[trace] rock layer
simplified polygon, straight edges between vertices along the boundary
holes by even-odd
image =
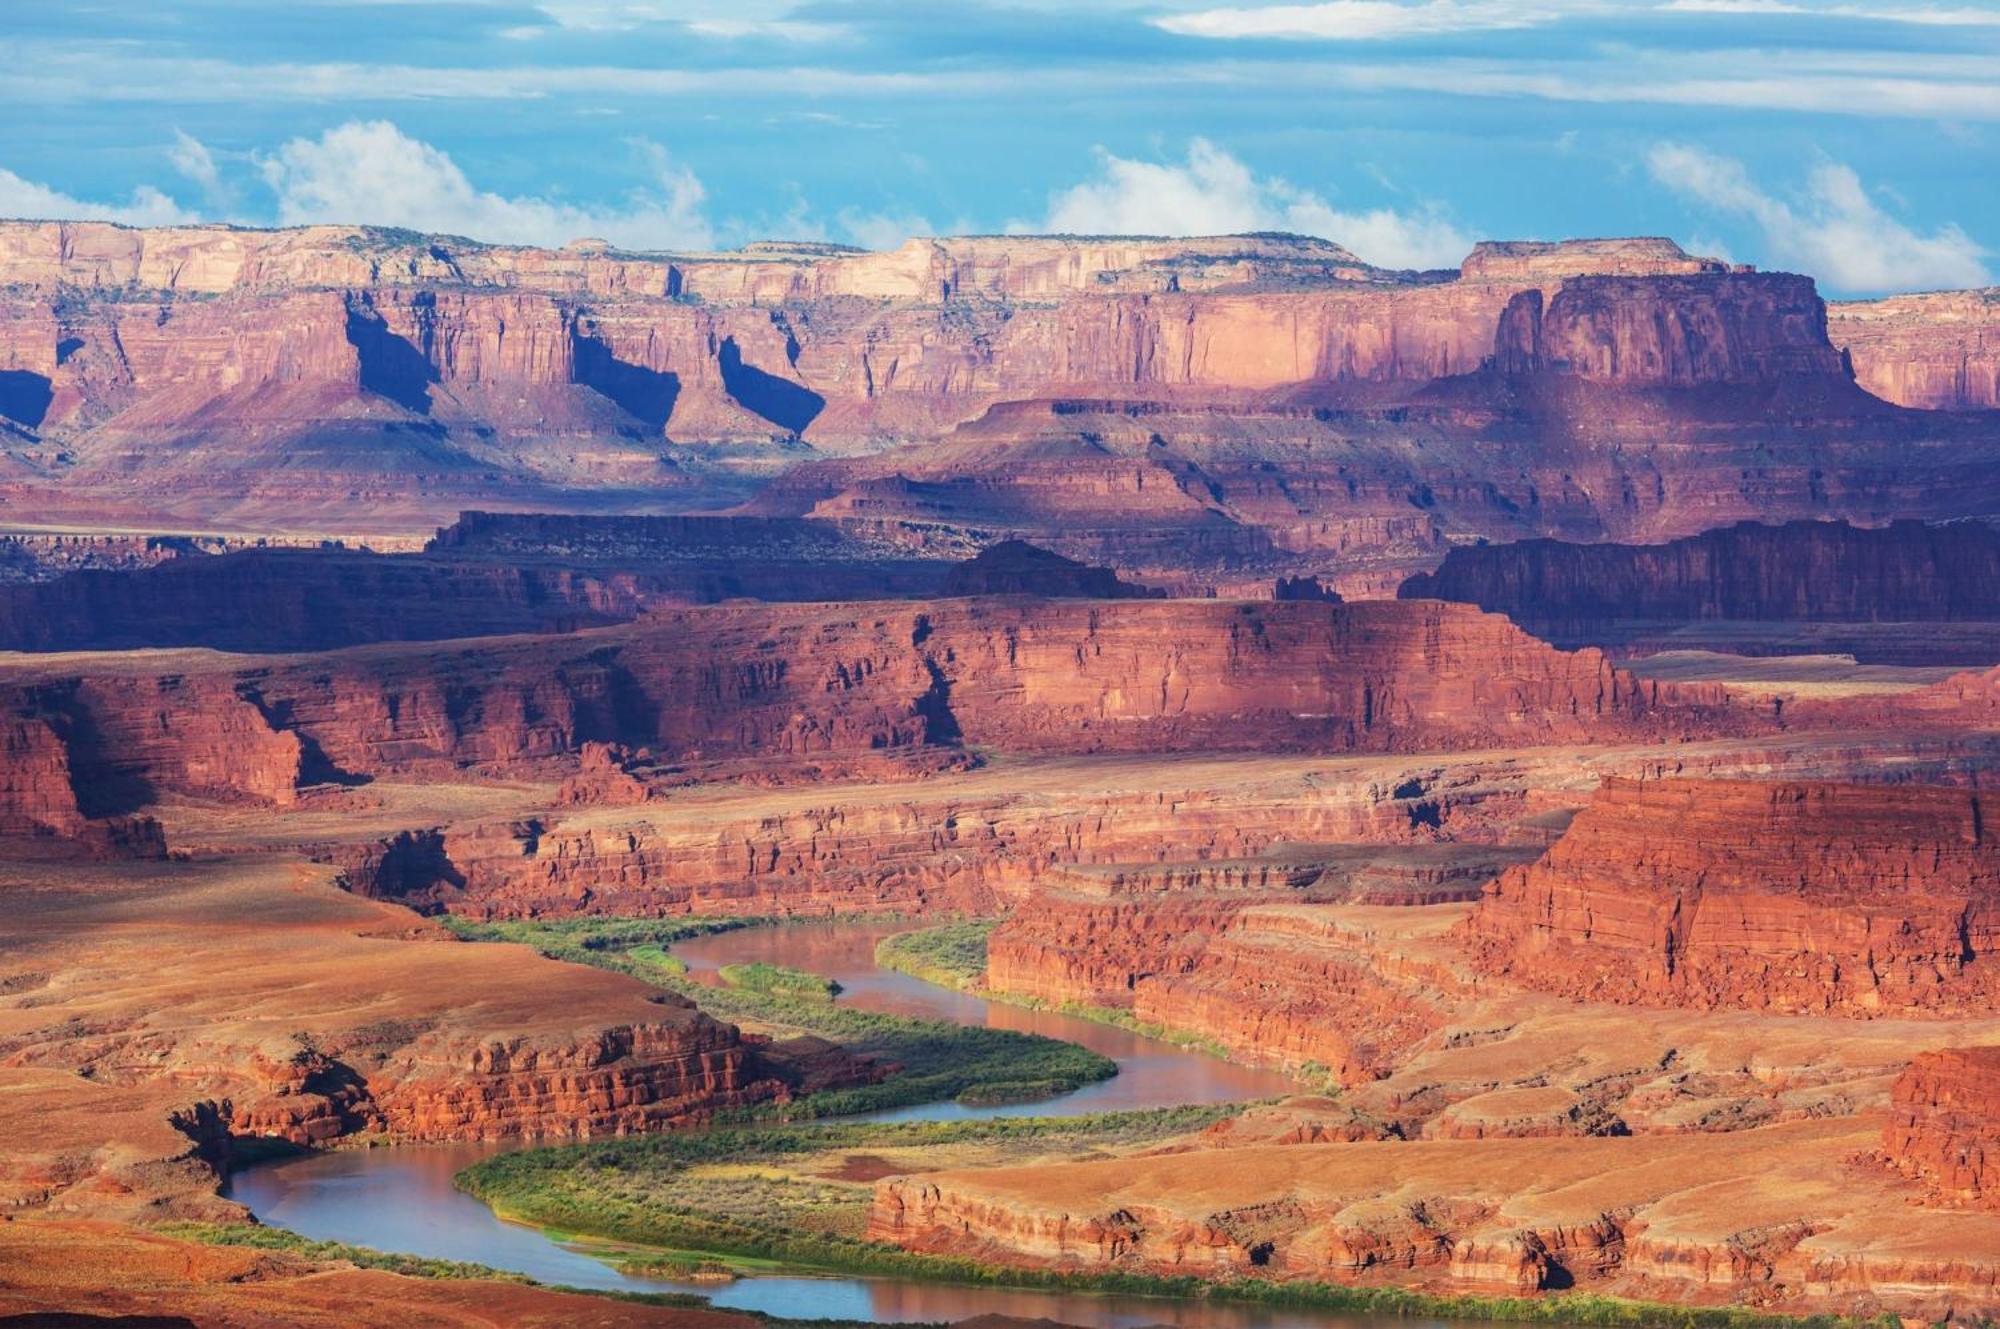
[[[1534,633],[1563,644],[1609,643],[1652,629],[1718,621],[1845,623],[2000,620],[2000,534],[1979,522],[1931,526],[1903,520],[1874,530],[1837,522],[1799,521],[1775,526],[1745,523],[1658,545],[1581,544],[1542,540],[1452,550],[1435,573],[1412,576],[1399,589],[1400,597],[1473,603],[1507,615]]]
[[[1588,999],[1872,1015],[1895,1013],[1945,1014],[1988,1009],[2000,987],[2000,853],[1984,830],[1990,812],[1976,792],[1920,786],[1871,786],[1694,780],[1610,781],[1539,861],[1506,872],[1491,884],[1464,936],[1483,967],[1534,987]]]
[[[1859,383],[1877,396],[1905,406],[1936,410],[2000,410],[2000,288],[1982,290],[1901,295],[1874,301],[1836,303],[1829,306],[1829,337],[1851,357]]]
[[[1026,535],[1120,531],[1116,545],[1057,552],[1161,573],[1201,566],[1210,586],[1330,571],[1334,554],[1356,561],[1348,586],[1429,561],[1453,537],[1654,538],[1749,515],[1956,516],[2000,510],[2000,498],[1974,465],[1990,441],[1989,423],[1899,410],[1856,390],[1809,278],[1735,270],[1656,240],[1482,246],[1457,273],[1382,273],[1325,242],[1271,235],[1164,241],[1016,237],[915,241],[888,255],[780,245],[704,257],[526,250],[338,226],[271,232],[19,222],[0,230],[0,351],[16,501],[40,511],[334,530],[407,530],[454,506],[700,507],[747,495],[794,462],[908,447],[884,462],[821,461],[758,510],[898,517]],[[1028,456],[969,461],[1029,426]]]
[[[1887,1154],[1894,1167],[1925,1184],[1934,1196],[1947,1203],[2000,1210],[2000,1048],[1988,1046],[1919,1054],[1897,1080],[1892,1093],[1892,1116],[1883,1136]]]
[[[142,654],[80,677],[58,660],[16,685],[18,705],[72,716],[68,759],[89,813],[128,812],[166,791],[289,802],[302,784],[516,765],[574,756],[586,742],[622,743],[666,759],[865,759],[899,751],[985,747],[1020,753],[1135,751],[1400,751],[1570,742],[1750,730],[1762,722],[1727,705],[1716,688],[1638,682],[1593,651],[1562,653],[1471,607],[1412,602],[1040,601],[1002,597],[921,605],[743,606],[661,611],[636,624],[562,636],[500,639],[451,647],[377,647],[247,666],[220,656],[187,660]]]

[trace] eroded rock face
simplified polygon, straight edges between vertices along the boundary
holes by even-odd
[[[1891,1118],[1884,1131],[1884,1146],[1892,1166],[1925,1184],[1934,1196],[1945,1203],[2000,1210],[2000,1048],[1988,1046],[1925,1053],[1917,1056],[1893,1085]]]
[[[691,509],[745,496],[814,449],[823,459],[758,510],[901,519],[1026,536],[1100,536],[1056,552],[1133,569],[1202,573],[1221,589],[1325,569],[1329,553],[1404,570],[1430,562],[1452,537],[1656,538],[1758,513],[1957,516],[2000,509],[1971,462],[1984,454],[1988,426],[1898,411],[1855,389],[1809,279],[1731,269],[1658,240],[1485,245],[1455,274],[1382,273],[1323,241],[1264,236],[1158,241],[1015,238],[915,241],[888,255],[786,245],[692,258],[515,249],[339,226],[266,233],[22,223],[0,230],[0,358],[22,469],[10,492],[39,511],[199,516],[346,531],[407,531],[451,508],[646,502]],[[1029,435],[1007,458],[973,458],[1025,427]],[[1487,463],[1497,449],[1522,462],[1500,478]]]
[[[1530,986],[1586,999],[1862,1015],[1959,1013],[1988,1009],[2000,985],[2000,856],[1985,828],[1988,813],[1978,792],[1930,787],[1693,780],[1609,781],[1539,862],[1510,870],[1493,882],[1463,935],[1482,967]]]
[[[1137,751],[1392,751],[1602,741],[1610,737],[1748,730],[1762,723],[1707,687],[1638,682],[1593,651],[1563,653],[1474,608],[1423,602],[1375,602],[1043,601],[1001,598],[918,605],[740,606],[659,612],[634,625],[562,636],[501,639],[452,647],[380,647],[244,668],[217,657],[186,670],[140,655],[116,672],[69,676],[58,662],[19,695],[75,717],[69,752],[75,782],[95,811],[130,811],[164,789],[288,802],[302,783],[529,763],[577,754],[586,742],[623,743],[665,758],[812,758],[968,746],[1026,753]]]
[[[1103,599],[1165,598],[1165,591],[1152,591],[1122,581],[1112,569],[1087,565],[1023,541],[1008,540],[987,548],[970,560],[953,568],[945,580],[945,596],[1008,595]]]
[[[1435,573],[1414,575],[1402,584],[1400,597],[1468,602],[1507,615],[1534,633],[1565,644],[1613,639],[1644,625],[1726,621],[1805,622],[1987,621],[2000,619],[2000,534],[1980,522],[1931,525],[1903,520],[1872,530],[1840,522],[1798,521],[1775,526],[1748,522],[1661,544],[1583,544],[1544,540],[1452,549]]]
[[[1830,338],[1851,357],[1858,383],[1876,395],[1904,406],[1935,410],[2000,410],[2000,288],[1895,296],[1874,301],[1834,303],[1828,307]]]

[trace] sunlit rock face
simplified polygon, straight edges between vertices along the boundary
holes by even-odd
[[[1963,1014],[1987,1009],[2000,985],[2000,853],[1990,837],[1982,794],[1953,788],[1669,779],[1609,781],[1543,858],[1496,878],[1466,929],[1466,938],[1483,968],[1538,988],[1596,1000],[1856,1015]]]

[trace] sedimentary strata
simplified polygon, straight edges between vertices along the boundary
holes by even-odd
[[[1989,1045],[1930,1052],[1917,1056],[1897,1080],[1892,1091],[1891,1117],[1884,1133],[1884,1147],[1892,1166],[1923,1183],[1940,1202],[2000,1210],[2000,1047]]]
[[[1690,625],[1739,621],[1754,624],[1913,622],[1995,623],[2000,616],[2000,537],[1984,523],[1937,525],[1901,521],[1870,530],[1839,522],[1798,521],[1774,526],[1748,522],[1657,545],[1580,544],[1541,540],[1452,550],[1435,573],[1414,575],[1399,588],[1400,597],[1473,603],[1508,616],[1535,634],[1563,644],[1619,644],[1651,634],[1687,638]],[[1958,644],[1951,635],[1918,631],[1893,644],[1897,662],[1919,663],[1926,649],[1949,651]],[[1755,639],[1731,637],[1738,650]]]
[[[1471,607],[1418,603],[1230,603],[1211,601],[1037,601],[1006,598],[918,605],[754,606],[662,611],[628,627],[446,647],[384,647],[255,663],[214,655],[112,657],[80,677],[62,660],[18,674],[17,703],[72,716],[71,779],[100,812],[132,811],[167,789],[289,802],[301,784],[566,758],[593,740],[648,748],[659,758],[820,758],[980,746],[1022,753],[1221,750],[1400,751],[1729,732],[1761,723],[1724,703],[1719,689],[1638,682],[1593,651],[1562,653]]]
[[[1172,1153],[1150,1158],[924,1174],[878,1182],[869,1233],[914,1249],[1046,1267],[1221,1276],[1250,1274],[1368,1284],[1398,1282],[1451,1291],[1522,1292],[1567,1287],[1692,1302],[1753,1300],[1765,1306],[1844,1305],[1883,1307],[1935,1317],[1951,1307],[1989,1307],[2000,1294],[2000,1232],[1991,1216],[1912,1210],[1898,1204],[1897,1185],[1855,1156],[1873,1144],[1872,1121],[1849,1118],[1688,1137],[1644,1136],[1567,1141],[1561,1150],[1537,1140],[1312,1142]]]
[[[1465,938],[1485,968],[1527,985],[1590,999],[1874,1015],[1893,1013],[1945,1014],[1987,1011],[2000,987],[2000,856],[1985,829],[1988,813],[1978,792],[1933,787],[1666,780],[1609,782],[1539,861],[1512,869],[1490,884]]]
[[[765,244],[732,255],[668,256],[518,249],[336,225],[257,233],[202,227],[136,231],[94,223],[13,223],[0,233],[0,361],[15,473],[7,491],[42,514],[409,532],[460,506],[709,507],[754,493],[772,473],[810,463],[758,503],[762,512],[853,516],[1080,538],[1059,553],[1203,578],[1226,589],[1343,560],[1350,587],[1430,562],[1452,537],[1656,538],[1759,513],[1948,516],[2000,510],[1977,462],[1991,425],[1890,406],[1854,387],[1848,357],[1872,383],[1867,337],[1836,345],[1809,278],[1737,270],[1654,240],[1480,246],[1455,273],[1385,273],[1322,241],[1265,235],[1167,241],[1013,237],[916,240],[889,254]],[[907,444],[884,461],[837,460]]]
[[[6,867],[5,975],[0,975],[0,1110],[11,1145],[0,1182],[7,1205],[80,1207],[96,1192],[121,1196],[124,1207],[158,1205],[211,1214],[215,1171],[242,1137],[315,1145],[361,1131],[407,1140],[566,1138],[662,1128],[723,1108],[785,1096],[784,1072],[726,1026],[622,976],[544,961],[524,950],[466,945],[414,922],[409,913],[337,890],[328,871],[266,860],[234,865]],[[105,1114],[154,1124],[106,1129]]]
[[[2000,410],[2000,289],[1899,295],[1868,302],[1841,302],[1828,305],[1830,337],[1852,358],[1858,382],[1877,396],[1905,406],[1937,410]]]

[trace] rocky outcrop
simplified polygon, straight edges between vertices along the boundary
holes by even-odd
[[[76,717],[69,760],[89,811],[130,811],[163,790],[288,802],[300,784],[570,759],[588,742],[624,743],[664,759],[813,759],[967,747],[1022,753],[1217,751],[1399,751],[1605,741],[1614,737],[1740,731],[1762,724],[1708,687],[1640,683],[1593,652],[1562,653],[1473,608],[1417,602],[1034,601],[1001,597],[920,605],[736,606],[659,612],[625,628],[437,647],[373,648],[245,667],[218,658],[185,670],[144,655],[78,678],[56,663],[19,695]]]
[[[1455,274],[1381,273],[1326,242],[1274,236],[1139,240],[1016,237],[915,241],[888,255],[786,245],[691,258],[517,249],[338,226],[257,234],[202,227],[141,232],[88,224],[13,224],[0,233],[0,357],[20,470],[0,495],[44,516],[187,523],[200,514],[268,528],[405,531],[453,507],[724,506],[814,456],[755,503],[760,513],[912,522],[1028,538],[1070,557],[1229,592],[1282,575],[1333,573],[1355,590],[1432,561],[1449,541],[1479,537],[1660,538],[1751,515],[1955,516],[2000,511],[2000,497],[1977,468],[1991,425],[1897,410],[1855,389],[1808,278],[1731,269],[1658,240],[1485,245]]]
[[[642,1132],[684,1123],[713,1111],[784,1096],[783,1086],[743,1043],[735,1029],[696,1014],[692,1001],[662,997],[659,1003],[677,1010],[675,1020],[605,1027],[568,1042],[506,1034],[480,1039],[425,1036],[369,1078],[370,1092],[391,1132],[414,1141],[512,1137],[569,1138]]]
[[[1512,1295],[1562,1289],[1699,1304],[1751,1302],[1763,1308],[1887,1311],[1929,1318],[1992,1306],[2000,1296],[1990,1217],[1903,1212],[1885,1229],[1883,1209],[1896,1206],[1891,1181],[1867,1177],[1847,1162],[1869,1139],[1868,1122],[1800,1122],[1750,1132],[1577,1140],[1552,1150],[1546,1141],[1372,1141],[1255,1145],[993,1169],[961,1169],[885,1179],[877,1184],[868,1235],[909,1249],[1040,1268],[1222,1278],[1243,1276]]]
[[[1700,780],[1608,781],[1543,858],[1497,877],[1464,931],[1465,941],[1483,968],[1533,987],[1585,999],[1854,1015],[1963,1013],[1988,1009],[2000,987],[2000,855],[1987,832],[1982,794],[1946,788]]]
[[[1043,893],[989,936],[987,986],[1057,1004],[1067,1002],[1128,1011],[1141,1022],[1223,1047],[1236,1056],[1355,1086],[1386,1074],[1440,1027],[1459,980],[1432,966],[1410,966],[1373,944],[1366,932],[1341,925],[1333,916],[1282,906],[1339,894],[1339,883],[1329,880],[1319,888],[1276,882],[1227,893],[1207,891],[1107,900]]]
[[[2000,410],[2000,288],[1986,290],[1900,295],[1873,301],[1833,303],[1828,308],[1830,339],[1849,356],[1858,382],[1873,394],[1903,406],[1933,410]]]
[[[0,585],[0,649],[37,651],[191,645],[264,652],[311,650],[364,643],[560,631],[631,621],[650,605],[712,603],[735,598],[792,601],[901,598],[937,595],[954,563],[923,550],[923,531],[848,531],[832,523],[754,518],[573,518],[536,514],[510,520],[476,513],[440,533],[427,553],[382,554],[342,549],[261,549],[215,555],[164,558],[142,569],[87,569],[36,584]]]
[[[1725,621],[1806,622],[2000,621],[2000,533],[1980,522],[1934,526],[1904,520],[1874,529],[1839,522],[1797,521],[1775,526],[1748,522],[1659,545],[1582,544],[1543,540],[1452,549],[1435,573],[1412,576],[1399,589],[1400,597],[1476,603],[1560,644],[1610,643],[1662,625]]]
[[[31,706],[0,720],[0,850],[12,857],[103,858],[164,858],[166,841],[158,822],[147,816],[86,817],[77,796],[67,724],[61,715],[42,714]]]
[[[1030,595],[1047,597],[1101,599],[1166,598],[1164,590],[1154,591],[1122,581],[1113,569],[1090,566],[1019,540],[1007,540],[991,546],[966,562],[955,566],[947,576],[943,590],[945,596]]]
[[[1892,1115],[1884,1134],[1884,1146],[1891,1165],[1922,1183],[1941,1202],[2000,1210],[2000,1047],[1976,1047],[1919,1054],[1897,1080],[1892,1091]]]

